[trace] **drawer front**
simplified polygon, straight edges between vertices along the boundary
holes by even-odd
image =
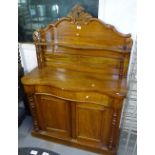
[[[58,98],[61,99],[68,101],[81,102],[88,102],[97,104],[102,105],[107,107],[111,107],[112,105],[112,98],[111,98],[108,96],[100,93],[92,92],[78,92],[66,90],[56,88],[49,86],[35,86],[35,92],[38,93],[43,93],[47,94],[46,93]]]

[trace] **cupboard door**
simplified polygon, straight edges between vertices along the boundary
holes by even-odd
[[[104,146],[104,147],[108,146],[108,141],[110,136],[110,132],[112,115],[112,110],[108,108],[106,108],[102,105],[98,105],[89,103],[77,103],[76,106],[76,137],[78,141],[78,142],[82,143],[86,145],[90,145],[100,147]]]
[[[49,95],[42,95],[44,94],[38,95],[38,93],[35,97],[37,108],[37,110],[39,122],[40,127],[42,131],[46,131],[49,134],[55,137],[65,138],[70,137],[70,103],[64,100],[59,99],[55,97],[53,97]]]

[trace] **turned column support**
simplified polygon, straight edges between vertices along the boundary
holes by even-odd
[[[120,112],[122,108],[121,109],[122,105],[122,99],[114,99],[113,106],[112,122],[111,123],[111,135],[110,133],[111,137],[110,135],[109,140],[108,148],[112,150],[113,148],[117,147],[117,146],[118,140],[117,142],[118,136],[119,125],[120,121],[119,123],[120,117],[120,113],[122,112]]]
[[[33,122],[34,128],[35,131],[39,131],[39,126],[37,116],[36,105],[34,99],[34,87],[32,86],[24,86],[24,88],[26,92],[29,104],[30,110],[31,110],[31,114],[33,118]]]
[[[28,96],[29,105],[30,105],[31,112],[33,119],[34,129],[35,131],[39,131],[39,127],[37,118],[36,109],[35,103],[34,100],[33,94],[32,94]]]
[[[42,39],[41,38],[42,33],[41,35],[41,29],[36,31],[33,33],[33,39],[36,47],[36,51],[38,66],[38,68],[42,68],[44,65],[44,58],[43,53],[44,49],[43,51],[44,48],[45,47],[38,44],[42,43],[40,42],[44,40]]]

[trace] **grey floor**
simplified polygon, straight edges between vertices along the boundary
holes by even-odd
[[[31,136],[32,125],[32,121],[31,117],[27,116],[24,120],[20,127],[19,126],[18,137],[18,147],[37,147],[47,149],[58,153],[62,155],[98,155],[98,154],[90,152],[75,148],[59,144],[52,142],[51,142],[37,138]],[[118,155],[132,155],[133,149],[134,144],[135,140],[136,137],[132,137],[132,141],[131,139],[129,146],[130,145],[129,149],[125,152],[125,145],[127,137],[127,135],[125,132],[121,134],[120,140],[120,144],[118,152]]]

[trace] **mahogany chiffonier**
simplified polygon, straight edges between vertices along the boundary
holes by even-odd
[[[130,55],[132,44],[131,34],[125,35],[117,31],[114,26],[106,24],[98,19],[93,17],[88,13],[80,5],[76,5],[67,16],[62,18],[46,27],[34,32],[33,37],[36,48],[38,67],[33,70],[22,78],[22,82],[28,98],[34,125],[32,135],[42,138],[54,141],[68,145],[85,149],[107,155],[116,155],[117,151],[119,136],[119,127],[123,101],[127,92],[127,74]]]

